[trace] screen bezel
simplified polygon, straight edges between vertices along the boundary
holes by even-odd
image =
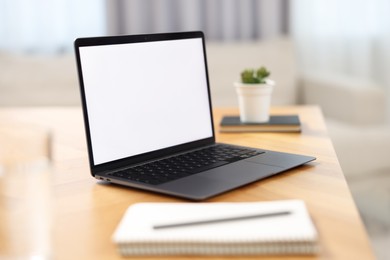
[[[79,38],[75,40],[74,44],[81,97],[81,102],[83,110],[83,114],[85,129],[91,174],[94,175],[99,173],[108,172],[117,169],[176,153],[215,143],[215,137],[210,90],[206,51],[204,36],[203,32],[199,31],[194,31],[192,32],[182,32],[168,33],[152,34],[130,35],[99,37]],[[202,41],[206,80],[211,124],[212,136],[210,137],[195,141],[164,148],[159,150],[119,159],[113,161],[100,164],[95,164],[94,159],[90,129],[89,124],[89,119],[83,78],[83,74],[80,57],[80,47],[125,44],[174,40],[187,39],[191,39],[193,38],[201,39]]]

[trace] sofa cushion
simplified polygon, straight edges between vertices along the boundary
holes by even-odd
[[[50,56],[34,55],[23,55],[0,53],[0,106],[4,106],[55,105],[78,105],[80,101],[75,61],[72,54]]]
[[[372,81],[333,73],[332,74],[315,71],[310,71],[300,76],[300,85],[301,101],[306,104],[316,104],[320,105],[325,117],[356,125],[384,124],[386,117],[386,91],[384,87]]]
[[[370,125],[357,127],[348,123],[344,123],[338,120],[333,120],[327,117],[326,124],[343,171],[347,178],[354,176],[364,176],[368,177],[376,172],[381,172],[385,171],[390,172],[389,156],[390,152],[390,125]]]

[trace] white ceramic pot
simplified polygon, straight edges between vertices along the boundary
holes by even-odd
[[[245,123],[263,123],[269,121],[269,113],[271,102],[272,93],[274,86],[274,81],[268,80],[263,84],[247,84],[239,82],[234,83],[238,97],[239,108],[240,114],[240,120]]]

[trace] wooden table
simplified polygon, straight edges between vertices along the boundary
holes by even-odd
[[[302,124],[302,133],[240,133],[218,134],[218,124],[222,116],[238,114],[236,109],[215,109],[214,117],[218,142],[223,142],[260,148],[316,156],[317,160],[309,164],[268,179],[254,183],[208,200],[212,202],[220,202],[265,201],[285,199],[301,199],[305,201],[309,211],[319,231],[321,244],[321,254],[315,257],[306,257],[316,259],[374,259],[367,235],[344,177],[331,142],[328,136],[321,111],[317,106],[307,106],[303,107],[280,107],[271,109],[273,114],[299,114]],[[53,172],[50,180],[51,186],[51,253],[54,259],[121,259],[110,237],[128,206],[137,202],[161,202],[184,201],[180,199],[98,182],[90,176],[88,165],[81,109],[64,107],[47,108],[0,108],[0,123],[7,125],[35,124],[51,130],[53,135],[52,153],[53,159]],[[299,257],[274,257],[271,259],[299,259]],[[253,259],[253,257],[238,257],[238,259]],[[193,259],[198,257],[184,257],[188,259]],[[217,257],[214,259],[224,259],[224,257]],[[140,259],[150,259],[145,256]]]

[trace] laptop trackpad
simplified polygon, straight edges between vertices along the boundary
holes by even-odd
[[[280,167],[284,169],[289,169],[305,163],[314,159],[315,158],[296,154],[289,154],[280,152],[268,151],[262,154],[251,158],[246,159],[244,160],[248,162],[257,163],[263,165],[267,165],[271,166]]]
[[[194,198],[202,199],[209,196],[218,194],[238,187],[273,175],[284,170],[283,168],[274,166],[264,165],[248,162],[242,161],[238,162],[216,168],[191,176],[161,185],[164,188],[178,194],[189,194]]]
[[[283,168],[276,166],[268,165],[264,164],[254,163],[245,160],[241,161],[211,170],[200,174],[201,175],[206,176],[211,179],[219,180],[219,181],[232,183],[237,184],[243,184],[261,179],[275,174],[284,170]]]

